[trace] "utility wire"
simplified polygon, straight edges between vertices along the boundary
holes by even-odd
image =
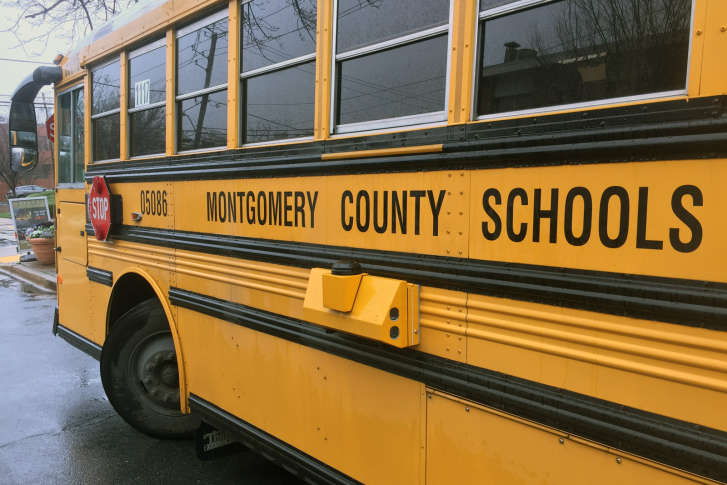
[[[0,61],[16,62],[21,63],[39,64],[50,65],[55,65],[51,62],[35,61],[21,59],[5,58],[0,57]]]

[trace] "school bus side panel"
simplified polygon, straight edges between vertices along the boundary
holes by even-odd
[[[335,468],[365,483],[423,483],[423,452],[424,386],[420,383],[297,344],[184,309],[179,309],[179,323],[187,369],[189,391]]]

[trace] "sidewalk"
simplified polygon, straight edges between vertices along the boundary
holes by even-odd
[[[31,285],[43,291],[50,292],[56,292],[56,272],[54,266],[42,265],[36,261],[20,263],[20,254],[17,254],[14,227],[11,219],[0,218],[0,273],[7,275]]]

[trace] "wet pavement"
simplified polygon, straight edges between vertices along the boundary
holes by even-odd
[[[127,484],[148,483],[171,484],[181,483],[216,484],[278,484],[299,483],[283,470],[248,450],[209,461],[200,461],[196,458],[193,441],[163,441],[147,437],[131,428],[114,412],[104,395],[99,376],[98,362],[50,333],[55,296],[35,292],[34,288],[0,274],[0,436],[0,484]]]
[[[2,262],[4,258],[17,255],[16,241],[14,227],[11,219],[5,218],[0,218],[0,262]]]

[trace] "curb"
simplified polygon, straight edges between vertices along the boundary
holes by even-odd
[[[14,278],[29,284],[43,291],[55,293],[57,290],[56,278],[41,272],[29,268],[21,264],[0,265],[0,273],[4,273]]]

